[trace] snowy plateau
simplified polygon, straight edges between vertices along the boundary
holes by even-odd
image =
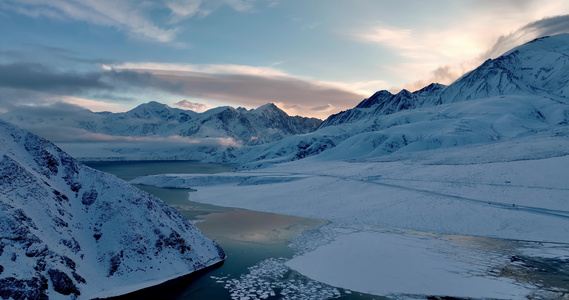
[[[111,175],[94,170],[81,164],[48,141],[0,120],[0,266],[0,298],[5,299],[84,299],[115,296],[153,285],[188,274],[223,261],[225,257],[223,250],[215,243],[206,237],[171,207],[154,197]]]
[[[236,171],[211,175],[160,175],[137,178],[134,183],[170,187],[184,187],[197,189],[189,198],[199,202],[325,220],[331,224],[312,232],[303,233],[295,244],[303,245],[295,258],[284,264],[309,277],[336,287],[399,299],[423,299],[430,296],[502,299],[567,299],[569,291],[569,125],[569,34],[539,38],[514,49],[495,59],[491,59],[448,86],[434,84],[413,93],[404,90],[396,95],[382,90],[351,109],[329,117],[315,132],[287,137],[271,143],[241,148],[234,152]],[[562,278],[553,285],[536,275],[543,271],[535,261],[554,261],[560,267],[550,271]]]

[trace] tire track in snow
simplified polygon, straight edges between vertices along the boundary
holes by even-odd
[[[561,218],[565,219],[569,219],[569,211],[561,210],[557,210],[523,205],[507,204],[499,202],[483,200],[447,194],[439,192],[401,185],[378,182],[381,178],[370,176],[375,179],[359,178],[353,178],[345,176],[313,173],[291,172],[277,172],[282,175],[307,175],[317,177],[326,177],[350,181],[354,181],[367,183],[382,186],[416,192],[440,197],[444,197],[486,206],[510,210],[515,210]],[[414,181],[409,179],[400,179],[388,178],[391,180]],[[259,173],[264,173],[273,175],[278,174],[275,172],[256,172]],[[437,181],[431,180],[430,182],[446,183],[444,181]],[[563,191],[568,189],[559,189]],[[465,184],[461,182],[455,182],[458,183]],[[503,185],[509,187],[511,185]],[[523,188],[527,186],[519,186]],[[547,190],[551,188],[543,188]]]

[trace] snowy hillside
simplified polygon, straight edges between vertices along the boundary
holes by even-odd
[[[365,118],[376,117],[410,109],[485,98],[506,95],[531,95],[542,96],[556,99],[569,97],[569,33],[555,36],[540,38],[518,47],[495,59],[489,59],[476,69],[466,74],[448,86],[434,83],[420,90],[411,93],[407,90],[403,90],[395,95],[385,90],[378,92],[371,97],[364,100],[353,109],[330,116],[320,127],[356,122]]]
[[[79,163],[51,143],[5,122],[0,121],[0,259],[0,295],[5,299],[74,299],[79,295],[84,299],[117,295],[152,285],[187,274],[222,261],[226,256],[221,248],[205,236],[172,208],[153,196],[137,189],[113,176],[96,171]]]
[[[242,165],[244,169],[262,167],[276,163],[291,161],[314,155],[333,160],[380,156],[395,153],[413,152],[431,149],[452,147],[518,138],[567,126],[569,122],[569,101],[567,88],[569,80],[569,34],[539,39],[518,47],[496,59],[488,61],[448,86],[433,84],[413,93],[404,90],[395,95],[381,90],[352,109],[328,117],[316,132],[286,138],[273,143],[243,149],[234,153],[236,157],[235,163]]]

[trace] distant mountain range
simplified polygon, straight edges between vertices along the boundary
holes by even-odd
[[[77,127],[93,133],[99,133],[114,136],[129,136],[133,137],[154,136],[177,136],[197,138],[231,138],[244,145],[257,145],[281,139],[287,136],[312,132],[319,126],[322,121],[318,119],[295,116],[291,117],[272,103],[264,105],[256,109],[248,110],[244,108],[220,107],[201,113],[175,108],[153,101],[139,106],[125,113],[93,113],[101,117],[88,121],[75,120]]]
[[[318,155],[318,159],[351,159],[440,148],[446,148],[515,138],[565,128],[569,122],[569,33],[555,36],[540,38],[518,47],[495,59],[490,59],[474,70],[466,74],[448,86],[434,83],[413,93],[406,90],[393,94],[387,91],[379,91],[353,108],[333,115],[326,119],[315,132],[306,135],[289,137],[269,144],[245,148],[234,153],[235,163],[244,168],[256,168],[276,163],[290,161]]]
[[[88,113],[77,119],[72,116],[47,119],[33,119],[23,116],[5,114],[2,118],[29,129],[56,124],[71,130],[92,134],[103,141],[86,146],[85,141],[69,142],[62,140],[55,142],[76,157],[102,159],[191,159],[203,161],[231,163],[247,168],[255,168],[317,155],[322,159],[349,159],[489,142],[526,136],[567,125],[569,121],[569,34],[538,38],[514,49],[495,59],[490,59],[448,86],[434,83],[414,92],[403,90],[396,94],[383,90],[362,101],[353,108],[328,117],[324,122],[311,118],[291,117],[271,103],[252,110],[242,108],[220,107],[201,113],[173,108],[153,101],[124,113]],[[189,138],[178,144],[161,143],[159,138]]]
[[[53,141],[74,156],[86,160],[128,159],[132,160],[165,159],[208,160],[227,161],[231,159],[232,150],[246,146],[258,145],[278,140],[288,136],[312,132],[318,128],[323,120],[288,115],[271,102],[256,109],[248,110],[244,108],[220,107],[201,113],[175,108],[153,101],[139,106],[129,111],[122,113],[101,112],[97,113],[86,110],[62,115],[48,116],[43,115],[6,113],[0,117],[14,124],[22,127]]]
[[[48,141],[0,120],[0,298],[8,299],[88,299],[120,295],[187,274],[225,260],[224,251],[215,243],[206,237],[175,210],[160,200],[111,175],[94,170],[81,164]]]

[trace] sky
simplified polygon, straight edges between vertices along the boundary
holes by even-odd
[[[375,0],[128,0],[1,0],[0,5],[0,113],[23,112],[30,108],[47,113],[83,108],[95,111],[127,111],[142,103],[156,101],[172,106],[201,112],[217,106],[256,108],[271,101],[291,115],[325,118],[331,114],[351,108],[378,90],[398,91],[404,88],[413,91],[435,82],[449,84],[487,59],[497,57],[511,48],[541,36],[569,32],[569,0],[434,0],[430,1],[412,0],[389,1]]]

